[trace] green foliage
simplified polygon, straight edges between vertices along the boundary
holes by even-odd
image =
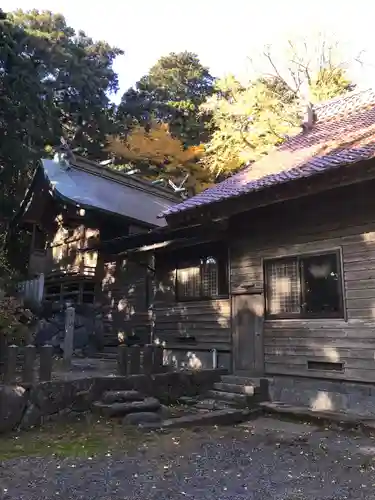
[[[80,153],[97,158],[102,154],[107,135],[113,131],[114,111],[107,94],[118,89],[118,78],[112,67],[115,57],[122,53],[119,49],[111,47],[106,42],[95,42],[81,31],[77,33],[67,25],[63,15],[34,10],[27,12],[17,10],[0,21],[0,163],[0,203],[2,215],[9,219],[22,198],[37,160],[45,153],[45,147],[58,145],[61,136],[65,136]]]
[[[139,81],[134,89],[129,89],[124,95],[118,110],[117,118],[121,124],[123,132],[127,132],[135,125],[147,126],[156,121],[170,124],[170,130],[172,134],[181,140],[184,146],[197,145],[207,138],[207,119],[198,113],[199,106],[213,93],[214,80],[207,68],[202,65],[195,54],[188,52],[172,53],[162,58],[151,68],[150,72]]]

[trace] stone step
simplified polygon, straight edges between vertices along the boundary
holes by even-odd
[[[179,417],[165,420],[160,423],[147,423],[141,424],[142,427],[148,429],[163,429],[176,428],[195,427],[207,425],[235,425],[254,418],[259,415],[259,410],[239,409],[222,409],[224,410],[219,410]]]
[[[257,387],[253,385],[243,385],[231,384],[220,382],[214,384],[214,386],[213,386],[215,390],[220,391],[231,393],[244,394],[250,396],[254,395],[256,391]]]
[[[295,419],[328,425],[333,423],[352,429],[360,429],[367,431],[374,432],[375,428],[375,419],[371,417],[351,412],[324,410],[314,410],[307,406],[296,406],[281,402],[274,401],[276,402],[266,402],[260,403],[260,407],[265,413],[276,414],[281,417],[284,416],[290,419]]]
[[[107,417],[115,417],[124,416],[131,413],[142,412],[154,412],[158,411],[161,407],[160,403],[157,399],[150,397],[151,398],[146,398],[142,401],[124,402],[120,402],[109,404],[104,403],[101,401],[94,402],[92,406],[93,410]]]
[[[223,383],[246,386],[246,385],[251,386],[251,385],[256,386],[260,386],[261,382],[261,380],[266,380],[261,378],[255,377],[246,376],[228,375],[224,375],[220,378]]]
[[[105,391],[101,397],[101,402],[107,404],[127,402],[140,401],[144,400],[144,396],[137,391],[133,390],[125,390],[121,391]]]
[[[228,409],[232,409],[238,405],[222,401],[219,401],[215,399],[208,399],[208,398],[202,400],[196,404],[194,408],[200,411],[202,410],[205,411],[221,410]]]
[[[251,397],[249,397],[244,394],[239,394],[220,391],[211,390],[207,392],[207,397],[213,399],[217,401],[221,401],[229,403],[242,407],[246,407],[248,404]]]

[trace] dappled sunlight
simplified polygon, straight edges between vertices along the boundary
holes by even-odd
[[[349,151],[354,151],[365,146],[373,146],[373,140],[375,132],[375,125],[374,110],[372,105],[369,109],[365,110],[346,120],[317,124],[307,133],[301,133],[291,138],[277,149],[254,163],[244,171],[236,175],[234,181],[238,188],[269,175],[276,174],[306,165],[311,161],[346,150],[348,151],[347,161],[350,162]],[[373,156],[370,152],[365,158]]]
[[[310,401],[310,408],[315,411],[334,411],[335,409],[334,405],[327,391],[319,391],[315,398]]]
[[[323,353],[325,358],[326,358],[331,362],[338,362],[340,361],[340,357],[339,353],[336,348],[327,346],[324,346],[323,349]]]
[[[165,347],[163,356],[164,364],[174,368],[174,369],[193,370],[200,370],[203,368],[208,368],[207,364],[199,357],[197,353],[190,351],[186,352],[169,350]]]

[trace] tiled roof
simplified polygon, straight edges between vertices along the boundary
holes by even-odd
[[[351,164],[375,157],[375,90],[369,90],[353,92],[344,97],[334,99],[314,106],[316,121],[312,129],[290,138],[279,147],[264,157],[245,168],[237,174],[193,197],[186,200],[182,203],[172,206],[162,213],[163,217],[215,202],[260,190],[279,184],[285,183],[298,179],[312,176],[343,165]]]

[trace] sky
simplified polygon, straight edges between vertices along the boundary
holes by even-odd
[[[282,66],[285,45],[288,39],[307,38],[315,41],[319,33],[331,43],[339,43],[339,60],[347,64],[351,77],[364,88],[375,84],[375,45],[373,41],[375,5],[371,6],[371,0],[358,0],[354,2],[334,0],[315,0],[311,2],[292,0],[262,0],[257,2],[250,0],[132,0],[1,0],[1,7],[5,12],[19,8],[29,10],[34,8],[62,13],[73,28],[82,30],[95,39],[102,39],[124,50],[125,55],[116,60],[115,69],[119,76],[121,90],[113,98],[117,103],[122,94],[150,69],[160,57],[169,53],[187,50],[197,53],[202,63],[210,68],[211,74],[219,77],[231,73],[242,79],[252,75],[256,71],[266,71],[261,54],[265,45],[271,44],[278,60]],[[354,62],[359,53],[362,63]]]

